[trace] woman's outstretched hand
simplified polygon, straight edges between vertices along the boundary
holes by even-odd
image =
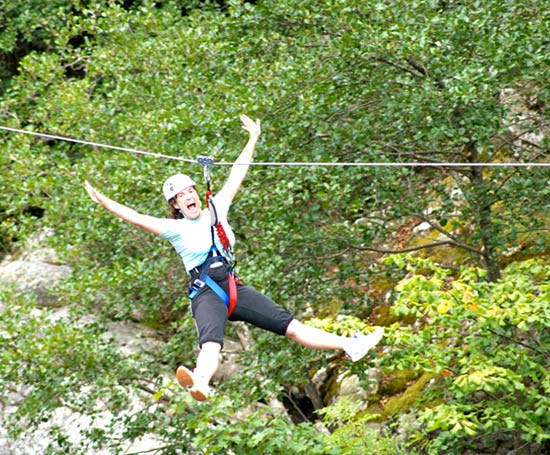
[[[258,119],[254,121],[251,118],[244,114],[240,115],[241,120],[243,129],[247,130],[251,136],[259,137],[261,130],[260,120]]]
[[[100,203],[101,194],[86,180],[84,183],[85,188],[88,193],[94,202],[99,203]]]
[[[103,195],[97,190],[86,180],[84,184],[86,190],[93,201],[101,205],[113,214],[120,218],[144,229],[154,234],[158,235],[166,230],[165,220],[155,217],[142,214],[131,208],[115,201],[106,196]]]

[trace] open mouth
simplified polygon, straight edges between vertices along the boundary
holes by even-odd
[[[192,203],[187,204],[186,208],[189,210],[194,210],[196,207],[196,203],[194,202],[190,202]]]

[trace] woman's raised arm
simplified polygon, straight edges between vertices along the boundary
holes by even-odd
[[[232,166],[229,177],[219,193],[224,197],[232,201],[243,181],[249,168],[249,164],[252,160],[256,144],[261,132],[260,120],[255,121],[243,114],[240,117],[243,129],[249,132],[249,138],[247,143],[241,153]]]

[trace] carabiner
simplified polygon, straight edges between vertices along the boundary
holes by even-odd
[[[210,177],[210,166],[214,164],[214,159],[213,157],[205,156],[199,156],[197,159],[198,164],[201,164],[203,167],[204,178],[207,184],[207,188],[210,189],[211,180]]]

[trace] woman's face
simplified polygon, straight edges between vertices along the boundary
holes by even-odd
[[[191,187],[186,188],[177,194],[174,204],[174,207],[182,211],[185,217],[189,219],[196,219],[200,217],[201,211],[201,202],[197,192],[193,186],[189,186]]]

